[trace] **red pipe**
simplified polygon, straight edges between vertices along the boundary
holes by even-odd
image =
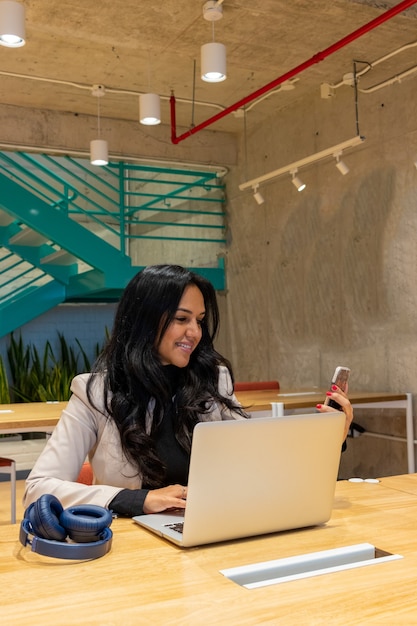
[[[319,52],[309,59],[261,88],[203,122],[190,129],[178,137],[176,135],[175,97],[173,93],[170,98],[171,122],[171,137],[172,143],[176,144],[210,125],[236,110],[244,106],[254,100],[313,65],[323,60],[327,57],[378,26],[414,4],[416,4],[417,0],[404,0],[397,5],[340,40],[321,52]]]

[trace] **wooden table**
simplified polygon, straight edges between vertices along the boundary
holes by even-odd
[[[398,490],[412,495],[417,496],[417,481],[416,474],[409,474],[401,476],[401,481],[399,481],[397,476],[390,476],[380,479],[383,486]]]
[[[63,410],[66,406],[68,402],[35,402],[31,403],[0,404],[0,434],[4,434],[30,432],[52,432],[58,421]]]
[[[337,484],[332,518],[325,526],[189,549],[181,549],[139,527],[128,519],[115,520],[112,527],[114,534],[112,549],[106,556],[91,562],[62,561],[41,556],[19,545],[17,526],[0,526],[0,577],[2,593],[1,610],[2,623],[23,626],[86,624],[100,626],[121,624],[125,626],[150,625],[179,626],[284,624],[288,626],[340,624],[344,626],[373,625],[408,625],[417,623],[416,573],[417,569],[417,497],[405,490],[417,487],[417,476],[390,477],[390,487],[381,482],[377,484],[341,482]],[[380,549],[403,556],[398,560],[279,584],[252,590],[245,589],[218,573],[221,569],[351,545],[368,541]]]
[[[240,402],[248,411],[257,415],[271,414],[271,403],[278,403],[278,409],[281,414],[297,409],[310,409],[323,402],[326,394],[326,389],[297,390],[274,390],[242,391],[235,394]],[[414,437],[412,393],[360,392],[349,391],[349,398],[354,409],[399,409],[405,411],[406,433],[406,438],[394,437],[377,433],[366,433],[370,435],[405,442],[407,446],[407,456],[408,472],[412,474],[416,471],[415,456],[415,446],[417,442]]]

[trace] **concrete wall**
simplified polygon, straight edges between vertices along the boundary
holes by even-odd
[[[261,126],[241,138],[239,167],[227,179],[232,242],[227,253],[227,318],[230,354],[239,379],[278,379],[284,387],[326,385],[336,364],[345,364],[352,368],[351,390],[417,391],[417,291],[416,287],[417,173],[414,163],[417,157],[417,129],[414,79],[396,85],[359,98],[360,133],[367,138],[362,145],[347,152],[343,157],[351,172],[343,177],[336,169],[332,158],[300,170],[299,175],[307,184],[307,189],[299,194],[287,174],[260,188],[266,202],[258,207],[250,192],[239,192],[238,184],[271,171],[352,137],[356,134],[353,89],[347,87],[338,91],[335,98],[323,100],[318,92],[289,110],[282,111]],[[390,456],[381,451],[382,442],[367,438],[366,454],[356,454],[354,450],[365,442],[354,441],[347,456],[352,458],[348,474],[373,471],[380,475],[406,471],[405,444],[390,445]],[[384,419],[372,425],[378,432],[404,434],[403,420]],[[380,461],[370,468],[366,458],[372,452]],[[359,414],[355,418],[366,426],[366,418]],[[248,157],[245,168],[242,163],[246,153]]]
[[[170,128],[166,125],[147,127],[134,122],[101,117],[101,135],[108,140],[110,157],[127,157],[135,159],[160,160],[188,163],[217,163],[227,166],[236,164],[236,143],[234,137],[229,134],[212,130],[204,131],[175,146],[171,142]],[[48,153],[74,153],[89,156],[90,140],[97,137],[97,119],[93,116],[81,115],[69,112],[59,112],[47,110],[34,110],[10,105],[0,104],[0,149],[7,149],[7,146],[19,146],[23,149],[32,148],[42,148]],[[186,130],[178,128],[178,135]]]

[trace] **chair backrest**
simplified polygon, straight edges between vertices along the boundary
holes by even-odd
[[[234,382],[234,390],[238,392],[241,391],[266,390],[272,389],[275,390],[279,390],[280,386],[278,380],[274,380],[270,381],[265,381],[243,382]]]
[[[13,459],[6,458],[4,457],[0,457],[0,467],[12,467],[15,462]]]
[[[92,485],[93,483],[93,471],[91,466],[89,462],[85,462],[81,468],[80,472],[76,481],[76,482],[88,485]]]

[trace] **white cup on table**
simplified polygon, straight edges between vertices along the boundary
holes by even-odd
[[[272,411],[272,417],[283,417],[284,415],[284,403],[282,402],[273,402],[271,403]]]

